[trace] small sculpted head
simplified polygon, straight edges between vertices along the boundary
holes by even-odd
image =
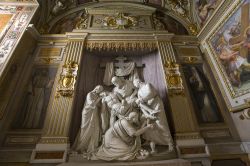
[[[94,90],[94,92],[98,93],[98,94],[102,92],[104,90],[103,86],[99,85],[97,85]]]
[[[139,88],[142,82],[141,81],[139,78],[137,78],[133,80],[133,85],[137,88]]]
[[[121,79],[118,77],[115,76],[111,78],[113,79],[111,80],[112,84],[118,87],[121,87],[123,84],[122,79]]]

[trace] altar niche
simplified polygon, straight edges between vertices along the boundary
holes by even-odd
[[[160,98],[163,102],[164,108],[168,123],[165,127],[171,129],[169,134],[173,135],[173,126],[172,124],[170,110],[168,102],[167,93],[163,68],[160,55],[157,50],[151,51],[95,51],[97,50],[92,51],[84,50],[83,57],[81,63],[81,67],[79,71],[78,83],[76,93],[76,99],[74,105],[74,110],[72,123],[71,127],[70,142],[72,151],[76,145],[73,145],[78,137],[78,133],[81,125],[82,118],[82,112],[84,108],[86,97],[89,93],[94,93],[98,91],[99,87],[96,85],[103,85],[104,91],[108,91],[110,92],[114,89],[114,85],[108,86],[104,81],[105,72],[107,64],[112,62],[114,69],[128,65],[131,65],[133,61],[137,71],[139,79],[143,82],[151,84]],[[152,154],[149,154],[146,160],[160,160],[165,159],[176,158],[175,150],[169,151],[169,145],[156,145],[156,152]],[[151,147],[147,140],[141,139],[142,140],[141,144],[143,149],[147,150],[149,152],[151,151]],[[147,155],[147,151],[141,151],[142,155]],[[121,79],[130,79],[126,76]],[[86,158],[90,159],[90,156],[85,156]],[[75,153],[71,156],[78,155],[78,154]],[[98,145],[101,146],[101,143]],[[97,158],[98,160],[101,158]]]

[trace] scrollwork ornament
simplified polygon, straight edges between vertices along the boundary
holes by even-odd
[[[59,81],[59,84],[57,88],[57,92],[56,97],[61,97],[59,96],[68,97],[72,97],[74,92],[75,85],[77,74],[78,68],[78,64],[74,62],[69,62],[64,65],[63,66]]]
[[[138,25],[138,18],[137,18],[133,16],[127,16],[123,13],[117,13],[117,15],[113,16],[109,16],[105,17],[102,21],[104,26],[107,27],[114,29],[128,29],[132,27],[134,27]]]
[[[87,29],[88,25],[89,15],[87,13],[83,13],[85,14],[82,14],[81,18],[77,21],[76,26],[75,28],[78,29]]]
[[[191,33],[191,34],[196,36],[198,33],[198,29],[196,24],[191,24],[189,25],[189,29]]]

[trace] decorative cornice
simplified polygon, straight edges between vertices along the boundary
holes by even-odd
[[[126,50],[146,50],[144,49],[152,50],[157,49],[157,45],[156,41],[87,41],[86,46],[87,49],[92,50],[121,50],[119,49]]]

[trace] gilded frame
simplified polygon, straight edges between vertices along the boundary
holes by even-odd
[[[228,71],[225,66],[225,64],[223,67],[222,61],[220,57],[222,53],[218,54],[218,51],[215,50],[215,46],[218,48],[222,48],[218,46],[220,45],[215,45],[215,43],[218,44],[220,43],[213,42],[217,36],[223,32],[224,35],[224,33],[223,29],[227,29],[224,27],[230,27],[227,25],[230,25],[231,21],[230,20],[238,14],[240,9],[241,9],[242,4],[247,0],[241,1],[243,0],[236,0],[229,6],[228,7],[226,11],[222,13],[221,17],[214,23],[214,27],[213,27],[203,41],[201,42],[202,48],[205,53],[207,61],[212,70],[213,74],[215,77],[220,89],[221,89],[221,93],[228,108],[231,112],[239,111],[250,107],[250,84],[244,89],[240,90],[240,88],[234,85],[233,86],[232,80],[229,76]],[[246,1],[250,4],[249,0]],[[238,55],[240,56],[240,52]]]

